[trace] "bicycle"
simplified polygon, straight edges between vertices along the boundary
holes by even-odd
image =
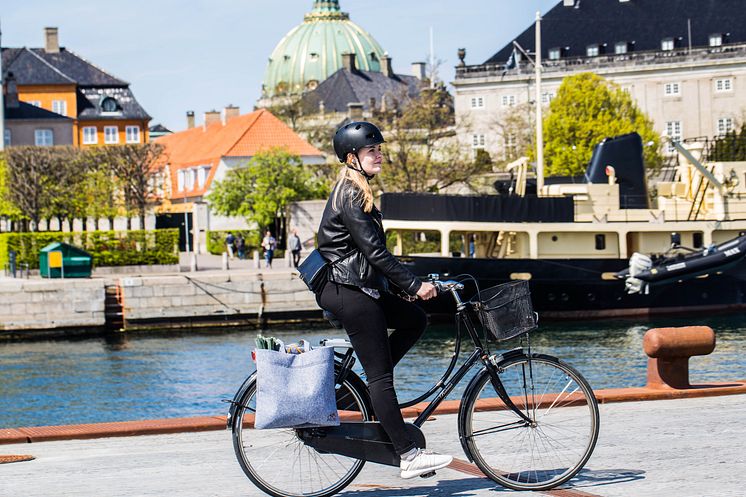
[[[413,423],[407,423],[407,428],[419,447],[425,448],[425,440],[419,428],[476,363],[481,363],[482,369],[473,376],[462,396],[458,416],[459,439],[467,458],[496,483],[514,490],[546,490],[565,483],[581,470],[592,454],[599,432],[598,404],[591,388],[579,372],[556,357],[531,352],[529,335],[537,326],[537,316],[532,310],[527,281],[515,281],[477,292],[476,297],[464,302],[459,292],[464,289],[463,281],[431,279],[441,293],[450,292],[456,303],[457,338],[450,362],[440,380],[417,398],[400,404],[400,408],[411,407],[437,393]],[[358,475],[366,461],[398,466],[399,458],[374,415],[365,383],[352,369],[355,362],[351,345],[346,339],[322,340],[326,346],[335,346],[336,394],[341,423],[339,427],[295,428],[276,430],[253,430],[253,413],[255,409],[256,373],[248,377],[231,402],[227,425],[232,431],[234,449],[240,465],[249,479],[264,492],[275,497],[325,497],[341,491]],[[488,352],[489,339],[505,340],[523,336],[526,344],[498,355]],[[474,345],[474,350],[453,375],[459,357],[464,326]],[[480,324],[485,338],[480,337]]]

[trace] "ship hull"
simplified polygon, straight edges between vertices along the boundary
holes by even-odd
[[[473,275],[478,281],[481,289],[530,275],[530,285],[534,307],[543,319],[569,319],[677,315],[699,315],[717,312],[737,312],[746,310],[746,262],[742,261],[722,272],[684,281],[649,286],[649,294],[627,294],[623,279],[611,279],[612,274],[627,268],[627,259],[484,259],[406,256],[399,259],[420,278],[435,272],[445,278],[463,274]],[[453,309],[444,309],[442,298],[436,303],[424,303],[424,309],[432,315],[447,314]],[[474,294],[474,288],[467,285],[467,293]]]

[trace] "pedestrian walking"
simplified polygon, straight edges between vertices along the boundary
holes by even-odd
[[[239,234],[236,241],[236,245],[237,253],[239,260],[241,260],[245,259],[245,256],[246,246],[244,237],[240,234]]]
[[[297,233],[297,229],[293,229],[292,234],[288,242],[288,246],[291,251],[293,264],[294,268],[298,268],[302,246],[301,241]]]
[[[270,230],[267,230],[264,237],[262,241],[262,246],[264,250],[265,259],[266,267],[271,269],[275,248],[276,250],[276,239],[272,235]]]
[[[229,257],[231,260],[234,258],[235,246],[235,240],[236,240],[232,232],[229,232],[225,240],[226,249]]]

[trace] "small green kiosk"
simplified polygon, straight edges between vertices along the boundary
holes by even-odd
[[[86,278],[91,276],[92,270],[92,256],[83,250],[68,244],[61,242],[54,242],[41,249],[40,254],[40,276],[48,278]]]

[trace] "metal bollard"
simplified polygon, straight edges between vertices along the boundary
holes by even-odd
[[[195,253],[191,253],[190,267],[190,271],[195,273],[198,269],[197,260],[197,254]]]
[[[222,257],[222,268],[223,270],[227,270],[229,269],[228,256],[227,252],[223,252]]]
[[[255,269],[259,269],[260,267],[259,251],[254,249],[252,259],[253,257],[253,266]]]
[[[17,254],[16,252],[11,250],[8,254],[9,256],[9,271],[13,278],[16,278],[17,264]]]
[[[697,355],[708,355],[714,350],[716,341],[714,332],[709,326],[691,326],[676,328],[660,328],[648,330],[643,338],[643,348],[648,357],[647,386],[651,388],[665,388],[686,389],[691,388],[688,373],[688,362],[690,357]]]

